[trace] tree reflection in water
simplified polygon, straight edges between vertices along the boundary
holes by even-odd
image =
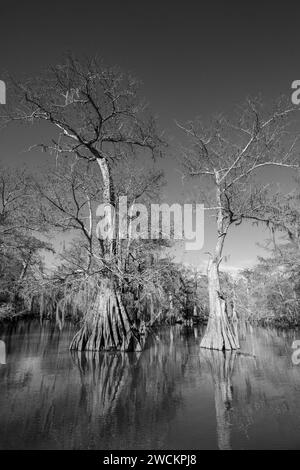
[[[146,429],[152,433],[146,432],[144,444],[148,447],[157,447],[162,446],[169,427],[169,423],[175,415],[182,401],[178,387],[182,379],[182,375],[189,358],[188,348],[184,348],[184,352],[177,347],[181,336],[181,328],[167,329],[152,341],[148,348],[141,353],[112,353],[72,352],[73,363],[78,367],[81,383],[81,391],[78,405],[87,416],[89,422],[100,425],[98,431],[103,438],[112,429],[118,430],[119,442],[115,442],[112,447],[121,446],[125,439],[133,445],[139,442],[143,442],[141,438]],[[100,424],[99,417],[103,418]]]
[[[116,405],[122,393],[130,384],[132,371],[138,362],[139,357],[141,353],[131,353],[131,354],[119,352],[103,353],[89,351],[85,352],[71,350],[71,354],[74,364],[78,367],[81,383],[81,388],[79,406],[89,417],[90,421],[100,417],[99,416],[113,413]]]
[[[282,332],[277,330],[245,327],[242,349],[247,355],[231,352],[222,353],[199,348],[202,330],[178,326],[159,329],[142,353],[70,353],[69,346],[75,328],[67,322],[62,331],[48,322],[32,321],[9,325],[0,331],[0,340],[5,341],[7,351],[6,364],[0,366],[0,448],[7,449],[114,449],[132,449],[267,448],[299,448],[300,404],[300,369],[291,362],[292,342],[299,337],[299,331]]]
[[[205,349],[201,349],[200,356],[209,366],[214,386],[214,394],[216,414],[216,424],[218,448],[221,450],[231,450],[231,441],[230,437],[232,424],[231,420],[233,393],[232,378],[236,357],[236,351],[220,351]]]
[[[156,338],[151,339],[147,349],[141,353],[115,353],[69,352],[68,345],[73,333],[72,327],[67,324],[62,332],[49,323],[28,322],[7,328],[3,336],[9,352],[7,365],[0,370],[0,448],[158,448],[162,446],[168,433],[170,423],[182,405],[181,387],[182,379],[189,356],[189,349],[186,336],[182,336],[182,327],[162,329]]]

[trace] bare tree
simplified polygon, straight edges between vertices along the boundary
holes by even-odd
[[[116,206],[116,192],[113,169],[119,161],[126,163],[131,157],[138,158],[141,154],[151,159],[161,154],[163,141],[157,130],[156,122],[149,112],[139,93],[139,83],[131,76],[123,73],[116,68],[108,67],[96,59],[81,62],[69,55],[64,63],[48,70],[44,75],[18,83],[14,82],[15,98],[15,106],[6,116],[2,116],[2,122],[23,121],[27,122],[46,121],[57,131],[57,138],[49,145],[42,144],[42,148],[53,153],[57,158],[61,155],[71,155],[78,159],[82,159],[91,164],[99,179],[99,186],[102,192],[102,202]],[[121,279],[117,240],[107,241],[99,236],[98,244],[102,246],[101,260],[107,269],[102,271],[97,293],[85,316],[82,327],[73,339],[71,348],[82,350],[116,349],[127,350],[141,349],[140,336],[133,329],[121,296]],[[80,225],[80,221],[73,218],[72,221]]]
[[[35,196],[32,187],[32,180],[25,168],[4,167],[1,164],[0,169],[0,246],[10,241],[12,236],[18,232],[34,232],[42,228],[36,209]]]
[[[51,247],[41,235],[41,231],[44,234],[45,227],[43,221],[40,217],[36,194],[32,185],[32,180],[25,168],[20,169],[13,167],[8,167],[0,166],[0,261],[1,267],[0,271],[1,285],[0,289],[8,294],[11,303],[10,307],[20,307],[24,300],[28,292],[26,284],[29,279],[33,283],[39,279],[43,274],[42,250],[51,251]]]
[[[295,248],[299,250],[300,246],[300,196],[299,189],[300,177],[298,176],[294,178],[295,184],[295,188],[287,194],[282,193],[281,191],[276,193],[268,202],[264,216],[265,220],[267,220],[271,228],[273,237],[272,241],[276,248],[275,234],[278,233],[286,234],[290,243],[295,246]]]
[[[259,100],[248,100],[244,106],[238,109],[235,118],[230,120],[222,116],[215,119],[209,126],[204,126],[199,119],[186,125],[177,124],[184,130],[191,142],[190,148],[183,151],[183,159],[186,173],[190,176],[200,178],[200,184],[207,188],[211,205],[205,209],[214,211],[216,215],[216,224],[217,240],[214,252],[209,255],[208,274],[210,312],[207,328],[200,347],[221,350],[237,349],[239,345],[227,308],[226,299],[221,290],[219,268],[222,261],[224,244],[230,227],[241,223],[244,219],[269,222],[265,215],[268,208],[267,197],[269,189],[258,176],[263,169],[273,167],[284,169],[299,168],[299,137],[294,134],[296,109],[280,101],[271,111],[266,111]]]
[[[65,274],[74,275],[91,274],[93,266],[93,259],[94,245],[98,244],[96,240],[96,209],[102,198],[102,188],[99,182],[98,175],[93,172],[93,168],[91,164],[85,160],[77,159],[73,155],[69,155],[60,158],[55,162],[49,162],[46,173],[36,177],[35,184],[36,193],[39,197],[40,205],[39,209],[45,225],[50,230],[60,233],[68,233],[70,238],[75,239],[80,244],[80,262],[76,257],[72,258],[68,255],[68,268]],[[66,248],[61,255],[62,259],[70,251]]]

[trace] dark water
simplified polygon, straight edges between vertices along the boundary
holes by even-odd
[[[291,358],[293,341],[300,338],[300,332],[294,331],[286,333],[273,330],[247,328],[242,341],[242,350],[252,354],[247,356],[200,350],[201,329],[178,327],[161,329],[156,340],[150,340],[148,348],[142,354],[71,354],[67,348],[74,331],[72,325],[66,325],[61,333],[55,325],[31,321],[3,327],[0,331],[0,339],[5,341],[7,350],[6,365],[0,365],[0,449],[7,449],[193,449],[300,448],[300,365],[294,365]]]

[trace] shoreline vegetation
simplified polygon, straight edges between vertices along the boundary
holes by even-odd
[[[160,303],[154,303],[152,298],[140,303],[135,299],[127,297],[125,304],[130,318],[134,318],[136,312],[140,313],[136,319],[135,327],[144,329],[179,324],[187,326],[207,325],[209,314],[209,307],[207,295],[207,277],[203,274],[199,274],[195,268],[183,267],[179,265],[172,267],[180,273],[177,287],[178,291],[173,293],[169,291],[165,298],[160,297]],[[74,324],[80,325],[85,315],[84,306],[80,303],[74,303],[74,293],[72,289],[69,295],[72,299],[68,304],[65,286],[63,293],[59,289],[52,293],[48,285],[40,294],[33,294],[29,297],[23,298],[19,286],[19,298],[16,294],[16,288],[11,301],[8,292],[1,292],[0,311],[0,325],[7,322],[15,322],[19,320],[36,319],[54,321],[62,329],[65,322],[70,321]],[[267,310],[266,299],[257,298],[252,306],[253,312],[249,308],[249,298],[247,298],[248,306],[246,310],[245,290],[249,290],[249,277],[246,281],[250,271],[246,270],[238,281],[227,273],[223,273],[222,280],[224,290],[222,294],[225,298],[232,294],[234,298],[231,303],[238,312],[239,325],[246,323],[256,326],[284,329],[291,329],[300,327],[300,314],[296,303],[291,310],[290,305],[286,312],[282,311],[287,302],[281,292],[282,305],[276,303],[277,311],[270,311],[275,306],[277,293],[272,285],[268,294],[266,285],[264,291],[258,290],[270,301]],[[262,265],[258,264],[250,273],[254,279],[256,272],[261,270]],[[269,300],[269,295],[274,296],[273,302]],[[267,260],[262,260],[263,266]]]
[[[6,323],[15,322],[19,320],[31,320],[35,319],[55,321],[55,317],[52,315],[41,317],[38,312],[32,312],[27,310],[23,310],[15,312],[11,306],[5,305],[0,305],[0,325]],[[284,315],[277,317],[273,316],[263,317],[259,319],[249,319],[248,323],[254,326],[268,327],[282,329],[289,329],[300,328],[300,318],[288,318]],[[204,318],[197,316],[198,317],[187,318],[177,317],[179,318],[166,319],[162,321],[155,322],[151,327],[171,326],[177,324],[191,327],[199,325],[207,325],[208,318]],[[80,323],[80,319],[74,319],[71,315],[67,315],[64,321],[70,321],[75,325]]]
[[[278,317],[264,317],[257,320],[249,320],[249,324],[256,326],[267,327],[282,329],[289,329],[300,328],[300,319],[288,318],[284,316]],[[37,319],[55,321],[54,316],[46,316],[41,318],[40,313],[35,313],[25,310],[18,312],[13,312],[8,308],[0,307],[0,325],[6,323],[15,322],[19,320],[28,320]],[[151,327],[171,326],[177,324],[191,327],[199,325],[207,325],[207,318],[196,317],[188,319],[181,318],[163,321],[154,323]],[[67,316],[64,321],[70,321],[76,325],[81,321],[79,320],[74,320],[71,316]]]

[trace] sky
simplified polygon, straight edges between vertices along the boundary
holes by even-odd
[[[63,54],[68,51],[89,56],[98,54],[109,64],[117,64],[142,80],[144,94],[175,150],[169,153],[163,165],[167,175],[166,197],[175,201],[184,190],[176,150],[182,140],[182,135],[176,125],[175,120],[182,122],[200,115],[205,118],[217,112],[229,113],[248,96],[262,95],[266,100],[275,99],[282,94],[291,95],[291,82],[300,78],[300,4],[295,2],[247,1],[154,1],[133,0],[119,1],[36,1],[16,2],[0,2],[0,71],[7,71],[15,75],[32,75],[49,65],[59,62]],[[257,256],[265,252],[256,245],[270,235],[265,228],[244,224],[230,232],[225,248],[228,259],[223,265],[225,269],[235,269],[253,264]],[[10,164],[18,164],[22,161],[34,166],[43,158],[38,152],[23,152],[33,143],[37,142],[37,132],[42,135],[43,129],[37,130],[20,127],[12,131],[1,131],[0,136],[0,160]],[[205,245],[201,251],[186,253],[180,248],[175,249],[176,259],[199,266],[204,266],[207,258],[206,252],[213,248],[213,221],[210,217],[205,224]],[[271,181],[289,184],[292,175],[287,171],[285,176],[274,171],[265,176]]]

